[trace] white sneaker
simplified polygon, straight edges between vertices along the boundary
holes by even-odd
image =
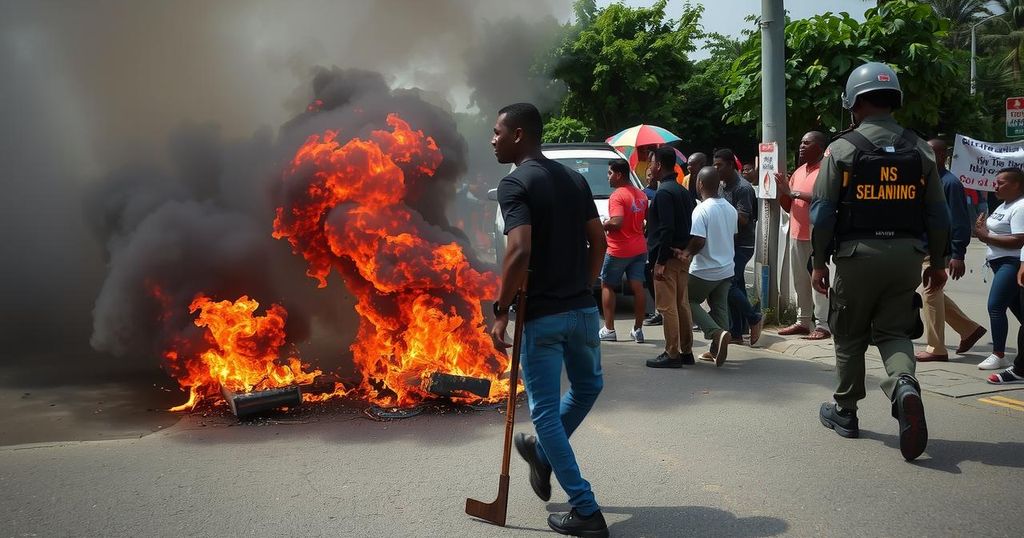
[[[645,343],[645,338],[641,328],[635,328],[630,331],[630,337],[637,343]]]
[[[982,370],[994,370],[1007,368],[1012,362],[1006,357],[999,357],[994,354],[990,354],[985,360],[978,364],[978,368]]]
[[[599,339],[603,341],[617,341],[616,331],[613,329],[610,330],[604,327],[599,330]]]

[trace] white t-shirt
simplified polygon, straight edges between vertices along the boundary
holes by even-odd
[[[709,198],[701,202],[693,211],[691,235],[704,238],[706,243],[702,250],[693,258],[689,271],[691,275],[709,281],[718,281],[732,278],[734,274],[734,237],[738,230],[738,215],[736,210],[729,202],[722,198]]]
[[[1024,234],[1024,196],[1010,203],[1004,203],[998,206],[987,219],[987,226],[992,235]],[[988,245],[986,259],[989,260],[1006,257],[1020,257],[1020,250]]]

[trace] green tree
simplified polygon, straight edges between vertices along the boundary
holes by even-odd
[[[718,34],[710,34],[705,48],[712,56],[695,64],[694,73],[686,82],[680,94],[679,117],[676,134],[683,138],[683,149],[691,153],[697,151],[709,153],[719,148],[730,147],[745,161],[750,160],[756,150],[758,124],[754,120],[729,124],[724,121],[727,112],[723,104],[720,89],[723,82],[728,76],[734,62],[745,53],[750,43],[749,36],[754,32],[752,23],[750,30],[745,30],[743,39],[732,38]]]
[[[554,51],[554,57],[558,59],[552,72],[553,78],[564,83],[567,89],[560,114],[581,121],[597,137],[604,137],[637,123],[654,123],[672,130],[679,120],[679,96],[685,83],[693,73],[693,65],[686,54],[695,50],[694,40],[703,36],[698,21],[703,8],[685,5],[680,20],[667,19],[665,14],[666,0],[659,0],[649,8],[633,8],[615,3],[595,12],[588,0],[576,4],[579,20],[560,47]]]
[[[982,41],[997,50],[1001,51],[1003,65],[1010,69],[1015,81],[1021,80],[1022,69],[1024,69],[1024,0],[996,0],[997,12],[1001,14],[988,30]]]
[[[846,127],[850,121],[840,101],[847,76],[856,66],[869,61],[886,62],[898,72],[904,95],[904,105],[897,113],[897,118],[904,124],[926,132],[954,132],[978,120],[977,105],[967,94],[966,59],[944,43],[949,31],[949,22],[936,14],[931,6],[909,0],[889,0],[880,6],[867,9],[863,24],[845,13],[835,14],[828,13],[788,24],[786,30],[787,122],[791,147],[802,133],[813,128],[834,132]],[[724,85],[724,97],[729,122],[736,124],[748,123],[761,117],[760,87],[761,81],[760,35],[752,34],[748,50],[735,61]]]
[[[580,120],[565,116],[560,116],[547,121],[544,128],[543,142],[547,143],[558,142],[585,142],[591,139],[592,132],[590,128]]]
[[[947,45],[958,48],[969,45],[971,25],[981,17],[993,14],[988,8],[989,0],[930,0],[924,2],[930,5],[938,16],[950,22],[949,31],[946,41]]]

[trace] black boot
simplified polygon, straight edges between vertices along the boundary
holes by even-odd
[[[819,416],[822,424],[826,427],[832,429],[838,434],[846,438],[857,438],[859,435],[859,422],[856,414],[856,410],[844,409],[839,409],[838,404],[834,403],[823,403],[820,408]]]
[[[573,536],[603,538],[609,536],[608,528],[600,510],[586,517],[579,515],[574,507],[568,514],[551,514],[548,519],[549,528],[561,534]]]
[[[928,439],[927,427],[918,382],[912,377],[908,375],[901,375],[898,380],[893,394],[892,413],[899,423],[899,434],[901,454],[908,461],[912,461],[921,455],[925,450]]]
[[[660,353],[660,355],[653,359],[648,359],[646,362],[646,366],[652,368],[681,368],[684,362],[682,356],[673,358],[666,352]]]
[[[530,470],[529,482],[534,492],[541,500],[546,501],[550,500],[551,494],[551,480],[552,469],[548,463],[541,460],[536,450],[537,441],[535,436],[528,436],[522,433],[520,433],[515,436],[514,443],[517,451],[524,460],[529,464]]]

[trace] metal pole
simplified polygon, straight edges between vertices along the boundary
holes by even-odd
[[[787,170],[786,159],[787,152],[786,133],[785,60],[785,16],[783,0],[762,0],[761,32],[762,40],[762,142],[777,142],[779,161],[777,169],[784,174]],[[761,264],[768,267],[767,274],[763,274],[761,285],[767,285],[768,304],[761,307],[772,307],[778,314],[780,305],[778,288],[779,261],[783,253],[778,252],[779,236],[780,206],[777,200],[764,200],[761,218],[764,223],[761,227]]]
[[[1005,13],[991,15],[971,25],[971,46],[970,69],[970,93],[972,96],[976,94],[976,28],[984,23]]]
[[[970,69],[970,94],[973,96],[976,92],[976,30],[977,24],[971,26],[971,46]]]

